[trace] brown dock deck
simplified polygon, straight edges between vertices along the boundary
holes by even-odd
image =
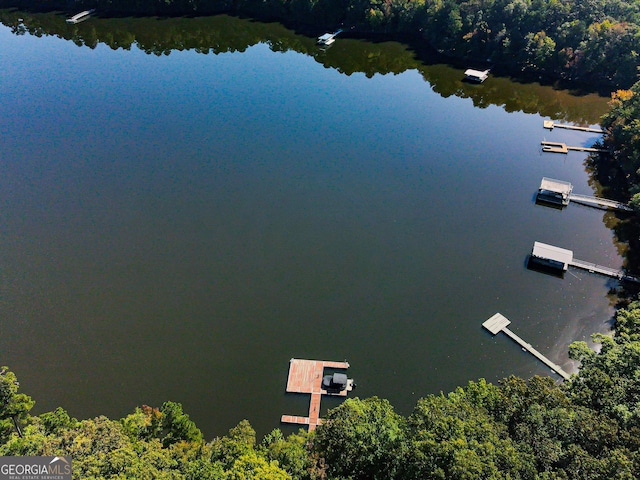
[[[286,390],[289,393],[302,393],[311,394],[309,410],[309,416],[307,417],[288,415],[284,415],[280,418],[282,423],[291,423],[295,424],[308,425],[309,431],[313,431],[323,421],[319,418],[320,412],[321,395],[330,395],[346,397],[349,391],[353,390],[353,379],[348,379],[347,389],[339,393],[330,393],[322,389],[322,379],[325,368],[338,369],[345,369],[349,368],[349,362],[320,361],[314,360],[297,359],[291,358]]]
[[[594,152],[605,153],[609,150],[590,147],[569,146],[561,142],[541,141],[543,152],[567,154],[570,150],[576,151],[587,152]]]

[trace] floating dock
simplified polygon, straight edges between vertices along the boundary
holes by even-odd
[[[569,146],[564,143],[558,142],[541,141],[541,143],[543,152],[554,153],[559,153],[566,154],[570,151],[592,152],[599,153],[607,153],[609,150],[604,149],[589,147]]]
[[[313,431],[323,421],[319,418],[320,412],[321,395],[329,395],[346,397],[349,391],[353,390],[354,384],[353,379],[349,379],[347,385],[347,389],[339,393],[330,393],[322,389],[322,381],[325,368],[345,370],[349,368],[349,362],[343,362],[323,361],[299,359],[291,358],[286,391],[289,393],[300,393],[311,394],[309,413],[308,417],[289,415],[282,415],[281,420],[282,423],[290,423],[304,425],[308,426],[309,431]]]
[[[560,128],[573,130],[586,132],[593,133],[604,134],[605,132],[603,130],[594,128],[576,126],[572,125],[560,124],[555,123],[551,120],[543,120],[543,127],[553,131],[553,128]]]
[[[571,183],[564,181],[543,177],[537,195],[537,200],[541,202],[556,205],[563,207],[568,205],[570,201],[598,208],[630,212],[634,211],[632,207],[624,203],[613,200],[590,196],[575,194],[573,192],[573,187]]]
[[[624,281],[640,283],[640,277],[638,277],[626,274],[623,270],[615,269],[576,259],[573,256],[573,251],[538,242],[534,242],[534,246],[530,256],[530,260],[546,267],[556,269],[562,272],[567,271],[569,266],[589,271],[591,273],[597,273]]]
[[[550,368],[554,372],[561,376],[566,380],[571,376],[558,365],[554,363],[537,350],[531,345],[507,328],[511,322],[500,313],[496,313],[481,325],[491,333],[495,335],[501,331],[521,346],[523,349],[531,354]]]

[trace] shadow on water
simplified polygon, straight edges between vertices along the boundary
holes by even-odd
[[[533,197],[533,201],[535,205],[553,209],[555,210],[562,211],[565,207],[561,205],[560,204],[547,201],[541,198],[536,194],[534,194]]]
[[[552,267],[545,263],[542,263],[538,261],[530,255],[528,255],[525,261],[525,265],[527,269],[540,273],[554,277],[564,279],[566,271],[561,269]]]

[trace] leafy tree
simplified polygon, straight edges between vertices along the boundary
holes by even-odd
[[[166,447],[178,441],[199,442],[203,439],[202,434],[195,424],[183,410],[182,405],[174,402],[165,402],[160,409],[164,436],[163,443]]]
[[[465,479],[486,478],[534,478],[535,472],[532,456],[518,451],[515,444],[508,438],[506,426],[498,422],[483,408],[472,403],[464,391],[458,390],[448,396],[429,396],[420,400],[409,420],[408,445],[408,454],[404,459],[403,478]]]
[[[348,400],[329,412],[327,421],[317,428],[314,447],[318,453],[326,462],[328,474],[332,477],[359,479],[383,479],[394,478],[400,466],[404,437],[404,420],[393,409],[388,401],[374,397],[362,400],[356,397]]]
[[[262,448],[265,450],[267,458],[275,461],[295,480],[300,480],[318,478],[323,474],[317,470],[315,458],[311,455],[309,450],[313,435],[306,431],[301,429],[297,434],[292,434],[285,438],[279,429],[275,429],[264,437],[261,443]]]
[[[220,463],[226,469],[231,468],[235,461],[243,455],[247,455],[253,450],[256,443],[256,432],[245,418],[237,426],[230,429],[228,435],[223,437],[214,439],[211,443],[211,461]]]
[[[75,418],[71,418],[63,408],[59,407],[54,411],[41,414],[39,417],[46,434],[57,434],[67,429],[73,428],[79,423]]]
[[[19,388],[19,384],[14,373],[8,370],[7,366],[0,368],[0,442],[5,441],[14,431],[20,434],[20,425],[24,423],[28,417],[28,413],[35,403],[29,396],[18,392]]]
[[[148,440],[152,438],[162,438],[163,434],[163,414],[158,408],[154,408],[144,405],[140,408],[139,406],[133,413],[122,419],[122,424],[125,432],[134,440]]]

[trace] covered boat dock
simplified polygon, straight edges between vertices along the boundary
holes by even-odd
[[[464,73],[466,80],[477,83],[481,83],[485,81],[488,77],[489,71],[488,69],[483,71],[472,69],[467,69]]]
[[[573,251],[554,246],[539,242],[534,242],[533,250],[530,256],[530,260],[545,267],[557,269],[563,272],[567,270],[569,265],[571,265],[573,261]]]
[[[567,206],[570,202],[573,185],[569,182],[543,177],[540,186],[538,190],[537,199],[543,202],[564,206]]]

